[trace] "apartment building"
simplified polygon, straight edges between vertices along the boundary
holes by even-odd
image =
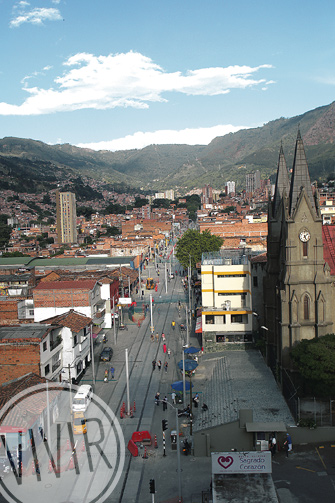
[[[57,190],[56,193],[56,210],[57,232],[58,244],[71,244],[77,242],[76,217],[76,203],[75,194],[70,192],[61,192]]]
[[[251,281],[251,268],[249,260],[242,250],[220,250],[222,251],[203,254],[201,268],[202,310],[202,322],[203,346],[205,352],[222,351],[227,344],[244,345],[252,340],[252,304]]]

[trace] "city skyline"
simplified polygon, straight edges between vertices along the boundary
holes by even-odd
[[[97,149],[122,150],[166,143],[207,144],[214,138],[245,127],[257,127],[282,116],[292,117],[332,102],[335,79],[333,68],[334,39],[332,21],[335,7],[322,0],[317,6],[310,1],[294,4],[285,0],[279,8],[260,1],[251,3],[244,1],[232,5],[212,0],[204,4],[198,1],[160,3],[147,0],[140,3],[133,0],[120,4],[101,0],[98,6],[85,0],[81,2],[59,0],[7,2],[0,0],[2,37],[6,50],[2,57],[0,112],[0,137],[11,136],[36,139],[52,144],[65,143]]]

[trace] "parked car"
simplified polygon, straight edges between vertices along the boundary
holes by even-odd
[[[113,349],[110,347],[105,347],[101,353],[100,356],[100,360],[103,361],[110,361],[113,355]]]

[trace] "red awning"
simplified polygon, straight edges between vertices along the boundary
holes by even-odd
[[[197,318],[196,325],[195,333],[202,333],[202,319],[200,316]]]

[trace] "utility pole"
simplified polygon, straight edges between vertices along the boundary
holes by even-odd
[[[130,412],[130,401],[129,382],[129,375],[128,356],[128,349],[125,349],[125,354],[126,372],[126,377],[127,395],[127,413],[129,416]]]
[[[150,292],[149,296],[150,308],[150,326],[151,332],[153,335],[154,329],[153,323],[153,319],[152,302],[152,295]]]

